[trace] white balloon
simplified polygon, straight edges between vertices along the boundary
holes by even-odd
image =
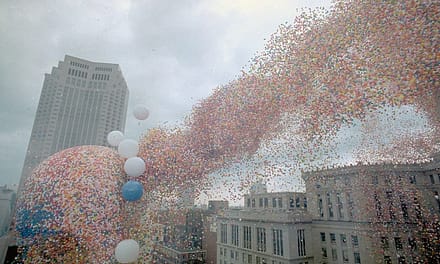
[[[149,111],[145,105],[144,105],[139,104],[134,107],[133,113],[136,119],[140,120],[144,120],[148,118],[149,116]]]
[[[139,255],[139,245],[135,240],[131,239],[127,239],[120,242],[118,244],[115,250],[115,254],[116,260],[120,263],[129,263],[134,262],[138,259]]]
[[[120,131],[110,131],[107,136],[107,140],[110,145],[115,147],[119,145],[119,144],[123,139],[124,136],[122,132]]]
[[[136,177],[141,175],[145,172],[146,168],[145,163],[141,158],[137,157],[131,157],[126,160],[124,164],[124,169],[127,175],[131,177]]]
[[[134,140],[130,139],[125,139],[121,141],[118,146],[118,151],[119,155],[125,158],[128,158],[137,156],[139,149],[138,142]]]

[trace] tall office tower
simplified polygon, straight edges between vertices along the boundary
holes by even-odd
[[[46,73],[25,160],[19,187],[19,193],[26,179],[37,165],[52,154],[70,147],[82,145],[107,145],[106,139],[108,132],[115,130],[124,131],[129,93],[126,82],[123,76],[119,65],[115,64],[93,62],[66,55],[63,61],[59,62],[58,67],[53,67],[50,75]]]

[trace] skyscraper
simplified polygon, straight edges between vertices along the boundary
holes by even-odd
[[[52,154],[70,147],[82,145],[107,145],[106,138],[108,132],[115,130],[124,131],[129,92],[119,65],[115,64],[93,62],[66,55],[64,61],[60,61],[57,67],[53,67],[50,74],[46,74],[43,85],[30,139],[20,182],[19,190],[32,171],[39,163]]]

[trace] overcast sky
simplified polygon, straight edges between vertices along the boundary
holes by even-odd
[[[112,0],[103,1],[1,0],[0,5],[0,108],[0,184],[13,184],[18,183],[33,123],[45,73],[49,73],[66,54],[97,62],[119,63],[130,90],[129,111],[126,127],[126,135],[136,139],[149,128],[164,124],[176,124],[189,114],[193,105],[202,99],[208,97],[214,88],[235,78],[256,52],[263,50],[265,42],[280,24],[292,21],[302,7],[330,6],[330,0],[202,0],[152,0],[148,1]],[[146,104],[150,110],[150,118],[140,123],[131,116],[131,108],[138,103]]]

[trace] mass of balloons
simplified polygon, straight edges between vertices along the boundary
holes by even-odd
[[[318,148],[327,146],[342,126],[364,119],[371,112],[383,108],[410,105],[427,116],[432,131],[429,137],[400,137],[391,147],[381,146],[371,155],[364,155],[362,162],[369,162],[368,158],[374,156],[390,157],[393,161],[418,161],[438,150],[440,109],[439,105],[440,85],[439,74],[439,37],[440,5],[438,1],[426,0],[362,1],[347,1],[337,0],[330,10],[321,9],[304,12],[291,23],[281,25],[268,41],[264,50],[252,60],[248,71],[243,71],[238,78],[214,90],[212,95],[195,105],[185,127],[173,129],[157,128],[149,130],[139,141],[124,139],[122,133],[115,131],[108,134],[109,145],[117,147],[118,152],[103,147],[91,146],[77,147],[55,154],[40,164],[26,183],[24,195],[18,202],[16,229],[23,244],[29,248],[22,256],[28,264],[37,259],[57,259],[61,264],[66,256],[76,257],[76,263],[109,263],[115,258],[121,263],[140,261],[148,263],[148,252],[144,252],[136,241],[147,240],[148,226],[129,219],[130,205],[139,206],[137,212],[152,214],[143,198],[146,194],[164,198],[183,186],[200,191],[206,182],[208,174],[256,153],[262,145],[281,135],[295,123],[295,141],[290,145],[292,162],[285,165],[294,170],[299,168],[314,169]],[[135,107],[134,116],[140,120],[148,119],[149,112],[145,106]],[[63,248],[72,253],[62,255],[52,247]],[[397,148],[400,156],[397,160],[392,154]],[[54,243],[42,243],[49,238]],[[278,149],[268,149],[275,154]],[[271,167],[271,160],[264,163]]]

